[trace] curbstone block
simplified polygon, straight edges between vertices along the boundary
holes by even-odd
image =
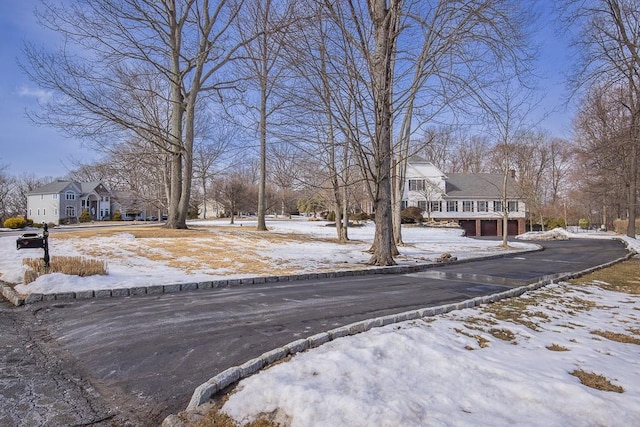
[[[255,358],[246,362],[239,367],[241,372],[240,373],[240,378],[245,378],[257,372],[264,367],[264,360],[260,358]]]
[[[230,279],[228,280],[227,281],[226,286],[237,286],[241,284],[241,280],[239,279]]]
[[[240,285],[249,285],[254,284],[254,278],[244,278],[240,279]]]
[[[171,293],[180,292],[181,286],[180,284],[173,284],[169,285],[163,285],[163,292],[166,293]]]
[[[198,288],[198,284],[196,283],[184,283],[180,285],[182,291],[195,290]]]
[[[146,289],[146,293],[149,294],[161,294],[165,291],[164,290],[163,286],[148,286]]]
[[[349,331],[348,327],[341,327],[328,331],[328,333],[333,341],[334,340],[338,338],[347,336],[349,335]]]
[[[56,297],[56,295],[54,294],[43,294],[43,299],[41,300],[49,302],[51,301],[55,301]]]
[[[211,289],[212,287],[212,281],[208,281],[204,282],[201,282],[197,283],[197,288],[200,289]]]
[[[43,297],[43,294],[39,293],[30,293],[25,299],[25,303],[28,304],[42,301]]]
[[[94,291],[94,297],[97,298],[106,298],[111,297],[111,290],[109,289],[101,289],[103,290],[98,290]]]
[[[346,326],[347,330],[348,328],[349,335],[353,335],[365,332],[365,326],[364,322],[358,322]]]
[[[432,307],[428,307],[430,308],[425,308],[421,310],[422,317],[431,317],[435,315],[435,309]]]
[[[311,337],[306,338],[309,343],[309,348],[314,348],[331,341],[331,338],[329,334],[325,332],[311,336]]]
[[[282,359],[283,358],[287,355],[287,350],[281,347],[279,348],[278,348],[262,354],[260,357],[264,362],[265,367],[266,366],[277,361]]]
[[[70,300],[75,299],[75,293],[73,292],[65,292],[61,293],[56,293],[55,296],[55,300]]]
[[[373,319],[369,319],[365,321],[364,322],[364,326],[367,331],[374,328],[383,326],[382,323],[382,318],[377,318]]]
[[[78,299],[89,299],[94,297],[94,291],[92,290],[87,290],[85,291],[81,291],[75,292],[75,298]]]
[[[191,410],[195,409],[199,406],[207,401],[214,393],[218,391],[216,384],[211,384],[207,382],[202,384],[195,389],[193,394],[187,407],[187,410]]]
[[[213,379],[217,385],[220,391],[234,383],[240,379],[241,370],[238,366],[234,366],[224,371],[217,375]]]
[[[111,296],[114,297],[124,297],[129,296],[129,289],[125,288],[117,288],[111,290]]]
[[[285,345],[284,348],[287,350],[288,354],[295,354],[301,352],[302,352],[308,349],[309,345],[308,341],[305,339],[300,339],[295,341],[294,341]]]
[[[136,287],[132,288],[129,288],[129,294],[132,295],[143,295],[147,294],[147,288],[145,287]]]

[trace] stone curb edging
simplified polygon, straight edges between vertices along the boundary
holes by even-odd
[[[98,298],[123,297],[145,295],[154,295],[201,289],[207,289],[279,282],[358,276],[377,274],[404,274],[418,272],[446,265],[461,264],[474,261],[501,258],[515,253],[511,252],[507,254],[503,253],[480,257],[444,262],[435,262],[416,265],[398,265],[387,267],[374,267],[357,270],[347,270],[317,273],[307,273],[284,276],[263,276],[235,279],[227,279],[199,282],[144,286],[128,288],[119,288],[96,290],[87,290],[72,292],[50,293],[32,293],[24,296],[16,292],[4,282],[0,281],[2,288],[2,295],[14,305],[17,306],[39,302],[79,300]],[[516,253],[525,253],[541,251],[544,247],[518,252]]]
[[[574,273],[564,273],[548,276],[534,283],[494,294],[478,297],[460,302],[439,306],[420,309],[366,320],[354,323],[311,336],[305,339],[300,339],[267,352],[256,358],[248,361],[242,365],[232,367],[218,374],[196,388],[187,407],[185,412],[196,412],[199,407],[211,399],[215,394],[240,381],[256,373],[275,362],[279,361],[290,355],[312,349],[341,337],[350,336],[371,330],[371,329],[405,321],[434,316],[498,301],[507,298],[517,297],[529,291],[535,290],[553,283],[577,278],[595,271],[606,268],[629,259],[637,254],[631,250],[626,256],[601,265],[582,270]],[[178,427],[182,425],[180,419],[175,415],[169,415],[162,424],[163,427]]]

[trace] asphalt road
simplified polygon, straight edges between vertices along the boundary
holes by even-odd
[[[38,345],[56,361],[60,378],[70,377],[65,395],[78,394],[78,405],[91,408],[83,412],[75,407],[77,424],[105,425],[157,425],[168,415],[185,408],[195,387],[226,368],[237,365],[288,342],[360,320],[459,301],[531,283],[549,275],[578,271],[623,257],[627,252],[621,242],[609,240],[544,241],[545,251],[513,255],[502,258],[444,266],[418,273],[398,275],[375,275],[246,286],[151,296],[34,304],[11,312],[25,331],[38,338],[22,345]],[[12,414],[0,409],[0,421],[11,420]],[[61,379],[57,379],[51,386],[60,388]],[[7,363],[0,353],[0,367]],[[30,381],[28,371],[23,381]]]

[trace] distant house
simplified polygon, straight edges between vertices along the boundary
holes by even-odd
[[[97,221],[111,219],[112,212],[111,208],[112,194],[101,182],[83,183],[65,180],[57,180],[27,193],[27,217],[37,223],[76,223],[83,210],[87,211],[92,219]]]
[[[526,207],[513,174],[507,175],[507,207],[503,206],[503,191],[504,175],[493,173],[444,173],[430,162],[417,156],[412,156],[408,161],[405,186],[401,207],[417,206],[422,210],[424,217],[436,220],[457,222],[465,231],[467,236],[502,236],[503,209],[507,208],[508,216],[507,235],[513,235],[525,233]]]

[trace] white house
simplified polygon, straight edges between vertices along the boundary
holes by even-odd
[[[465,231],[468,236],[493,236],[502,235],[503,201],[503,191],[504,175],[493,173],[444,173],[430,162],[417,156],[412,156],[408,161],[404,194],[402,199],[403,207],[417,206],[422,210],[424,217],[441,221],[456,221]],[[507,176],[507,201],[508,221],[507,232],[509,236],[525,233],[526,207],[513,173]]]
[[[87,211],[93,220],[105,220],[111,218],[111,202],[112,196],[110,192],[101,182],[83,183],[65,180],[57,180],[27,193],[27,217],[37,223],[76,223],[83,210]]]

